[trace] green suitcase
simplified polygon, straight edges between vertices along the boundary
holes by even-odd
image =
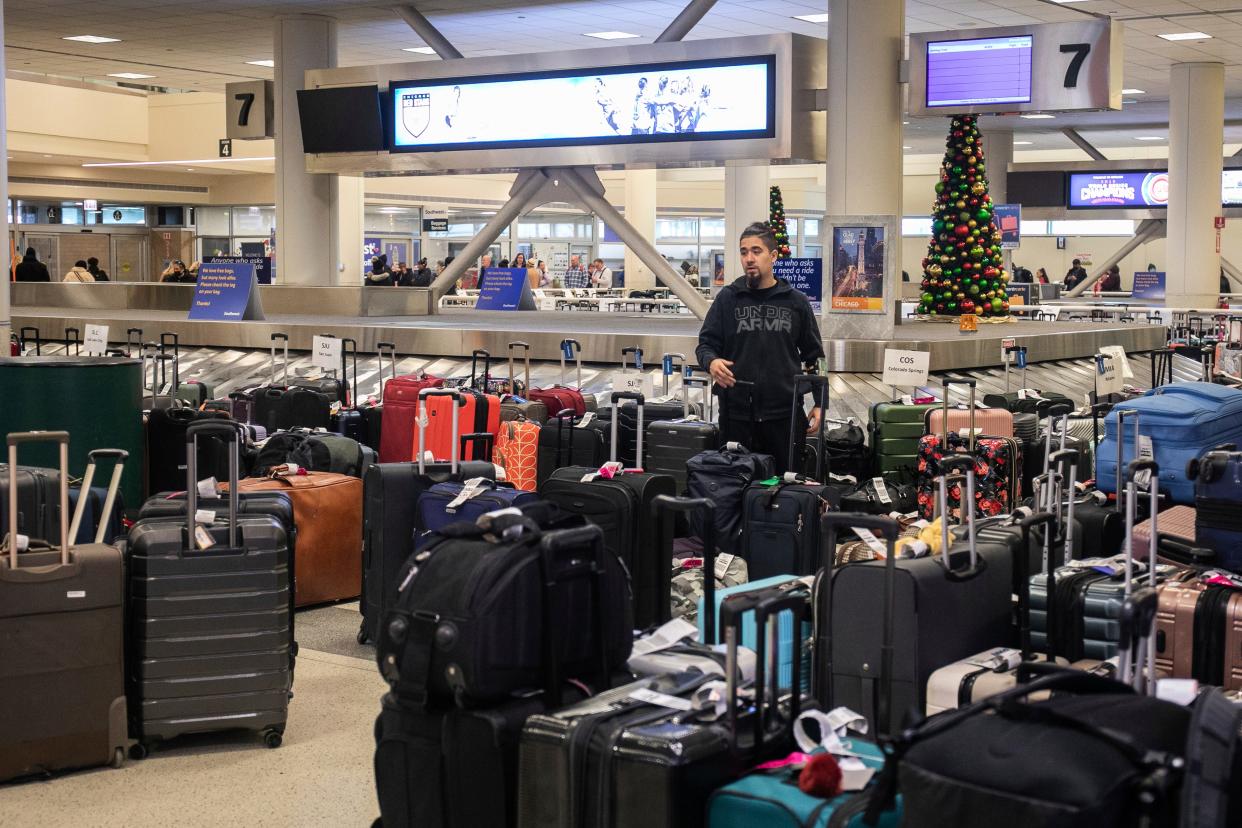
[[[881,402],[873,405],[870,411],[869,430],[871,447],[875,465],[875,473],[894,483],[911,484],[915,482],[918,457],[918,442],[925,432],[925,413],[937,407],[937,403],[907,405],[899,402]]]

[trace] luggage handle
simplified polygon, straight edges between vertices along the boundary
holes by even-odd
[[[559,644],[553,622],[552,601],[557,586],[573,578],[585,578],[590,582],[591,606],[596,610],[591,620],[599,660],[596,686],[601,689],[611,685],[605,639],[605,609],[603,605],[603,562],[605,551],[603,532],[597,525],[588,523],[584,526],[546,533],[540,538],[540,557],[539,561],[544,590],[541,597],[545,687],[552,710],[561,707],[563,701]],[[574,555],[557,573],[554,566],[563,552],[576,550],[588,543],[593,553],[588,560]]]
[[[343,402],[345,407],[357,406],[359,401],[358,390],[358,342],[351,338],[342,338],[341,377],[346,386],[346,393],[350,396]],[[352,350],[353,383],[350,387],[346,370],[346,354]]]
[[[161,353],[166,353],[169,345],[171,344],[172,353],[179,358],[179,335],[174,332],[162,332],[160,335],[159,345]]]
[[[234,550],[238,549],[239,473],[240,459],[240,435],[236,424],[230,421],[218,420],[206,420],[192,423],[186,430],[187,462],[187,531],[185,551],[193,550],[198,498],[198,436],[205,435],[220,437],[229,445],[228,549]]]
[[[80,356],[82,341],[80,329],[76,327],[66,327],[64,340],[65,356]],[[74,353],[70,355],[70,350],[71,344],[74,348]]]
[[[446,396],[454,398],[455,402],[451,424],[450,470],[453,475],[457,474],[459,466],[459,415],[456,409],[465,406],[466,401],[458,389],[420,389],[418,397],[420,403],[417,407],[416,424],[418,435],[418,467],[420,475],[425,474],[425,434],[426,428],[421,419],[426,416],[429,425],[429,414],[426,401],[429,397]]]
[[[969,580],[980,574],[987,565],[978,558],[975,516],[975,462],[973,456],[959,455],[945,458],[941,462],[942,474],[938,480],[937,499],[937,509],[940,513],[942,525],[942,545],[941,562],[949,579],[957,581]],[[966,498],[959,497],[959,502],[966,501],[961,506],[962,519],[967,527],[967,536],[970,562],[967,568],[959,571],[952,568],[950,554],[951,538],[947,494],[949,481],[962,481],[966,482]],[[958,467],[963,471],[953,473]]]
[[[379,399],[383,401],[383,396],[385,381],[383,374],[383,361],[384,353],[387,349],[389,355],[392,379],[396,379],[396,347],[394,343],[388,342],[376,342],[376,349],[378,366],[379,386]]]
[[[1026,361],[1025,357],[1027,352],[1026,346],[1015,346],[1007,346],[1004,350],[1006,356],[1005,363],[1005,391],[1009,394],[1011,386],[1010,381],[1011,365],[1010,354],[1020,354],[1020,360],[1022,370],[1021,387],[1026,389]]]
[[[1135,427],[1135,460],[1140,459],[1141,447],[1140,420],[1140,412],[1133,409],[1116,409],[1118,425],[1117,438],[1117,458],[1116,483],[1117,507],[1118,511],[1123,511],[1122,497],[1126,490],[1124,476],[1124,456],[1125,428],[1127,418],[1133,418]]]
[[[1177,536],[1157,533],[1157,546],[1161,556],[1181,564],[1196,568],[1211,567],[1216,565],[1217,559],[1217,553],[1213,550],[1205,548],[1192,546]]]
[[[523,349],[524,365],[524,395],[529,393],[531,388],[530,371],[530,344],[524,341],[514,341],[507,344],[509,368],[509,394],[516,395],[514,384],[515,376],[514,367],[514,349],[519,348]]]
[[[144,383],[145,387],[146,363],[147,359],[151,361],[151,383],[150,388],[153,408],[155,404],[155,397],[159,396],[160,389],[163,384],[163,366],[167,361],[175,360],[175,355],[161,353],[150,343],[142,356],[143,363]],[[170,394],[175,393],[175,388],[168,388]]]
[[[689,417],[689,388],[694,387],[701,387],[703,391],[704,403],[703,421],[709,423],[713,420],[714,411],[711,388],[713,383],[710,378],[688,376],[683,378],[683,406],[686,416]]]
[[[61,538],[60,550],[62,567],[70,563],[72,539],[68,532],[69,517],[68,472],[69,463],[68,454],[70,434],[65,431],[33,431],[14,433],[7,435],[8,457],[8,501],[9,519],[8,534],[10,569],[14,571],[18,570],[18,533],[17,528],[18,506],[18,486],[17,482],[18,460],[18,446],[34,443],[55,442],[59,447],[60,501],[59,519]]]
[[[686,366],[686,354],[672,352],[663,354],[662,359],[663,389],[664,396],[670,394],[670,377],[675,373],[674,366],[681,369],[684,378]]]
[[[19,334],[19,338],[22,350],[25,351],[27,336],[27,332],[33,332],[33,338],[35,345],[35,356],[41,356],[41,336],[38,328],[31,326],[20,327]]]
[[[128,458],[128,452],[120,449],[97,449],[88,452],[88,463],[81,484],[78,504],[74,511],[68,537],[76,539],[85,510],[85,504],[90,491],[98,459],[109,458],[116,460],[111,476],[97,529],[93,540],[94,544],[103,544],[106,534],[108,519],[115,504],[125,462]]]
[[[628,369],[626,358],[629,354],[634,354],[634,367],[639,372],[643,371],[643,364],[642,359],[644,352],[642,348],[637,346],[623,348],[621,351],[621,367],[623,371]]]
[[[560,382],[562,386],[566,386],[566,358],[568,354],[574,358],[576,366],[576,377],[577,383],[576,387],[580,390],[582,385],[581,343],[575,339],[563,339],[560,344]]]
[[[661,540],[662,548],[670,549],[674,528],[666,516],[675,513],[695,514],[703,512],[704,531],[700,538],[703,548],[704,600],[703,617],[703,643],[708,646],[716,644],[715,565],[717,556],[715,518],[715,502],[706,498],[692,498],[658,495],[653,499],[651,508],[656,524],[657,535]],[[662,624],[671,619],[671,606],[666,602],[662,602],[657,620]],[[664,594],[670,588],[669,579],[660,575],[656,595]],[[663,571],[667,577],[669,571],[666,566]]]
[[[1019,575],[1018,616],[1019,643],[1022,661],[1030,661],[1033,657],[1033,650],[1031,642],[1030,610],[1030,591],[1029,552],[1035,527],[1042,525],[1046,539],[1052,534],[1058,517],[1050,512],[1044,511],[1030,515],[1020,522],[1023,542],[1015,552],[1015,568]],[[1054,663],[1053,638],[1050,629],[1046,636],[1047,648],[1047,662]],[[1047,613],[1049,620],[1054,616],[1050,609]],[[1049,586],[1047,595],[1053,594]]]
[[[132,327],[126,329],[126,353],[127,357],[132,357],[136,346],[139,353],[141,353],[143,332],[142,328]]]
[[[487,383],[490,375],[491,355],[489,351],[485,349],[473,349],[471,357],[471,372],[470,387],[486,392],[487,388]],[[480,386],[477,376],[477,370],[478,360],[481,355],[484,359],[483,383]]]
[[[877,733],[886,733],[893,694],[893,659],[895,628],[896,543],[901,530],[897,521],[889,517],[850,513],[828,512],[821,519],[823,567],[816,591],[821,597],[815,616],[816,696],[825,710],[833,709],[831,604],[831,595],[838,527],[866,528],[886,541],[885,580],[882,608],[882,633],[879,699],[875,702]]]
[[[1140,471],[1150,471],[1149,507],[1151,515],[1147,569],[1148,573],[1147,588],[1154,593],[1157,584],[1156,577],[1158,541],[1159,469],[1158,463],[1151,460],[1134,460],[1127,467],[1127,485],[1125,515],[1125,566],[1124,595],[1127,602],[1138,592],[1133,589],[1132,577],[1134,531],[1138,494],[1136,477]],[[1156,636],[1149,631],[1146,637],[1145,659],[1132,658],[1131,648],[1120,651],[1118,674],[1121,680],[1131,683],[1139,691],[1145,682],[1150,685],[1149,692],[1154,693],[1154,677],[1149,681],[1143,678],[1141,661],[1145,661],[1148,672],[1154,671],[1156,652]],[[1132,629],[1131,635],[1134,639],[1140,637]],[[1131,679],[1131,669],[1134,673]]]
[[[1080,454],[1076,449],[1062,449],[1054,453],[1048,458],[1049,464],[1057,469],[1053,478],[1049,480],[1051,501],[1047,507],[1048,511],[1060,516],[1060,503],[1067,500],[1063,537],[1062,563],[1066,562],[1073,557],[1074,510],[1075,506],[1074,486],[1077,480]],[[1050,539],[1045,536],[1045,554],[1050,556]],[[1050,557],[1047,557],[1049,570],[1053,569]]]
[[[952,385],[965,385],[969,387],[969,407],[967,452],[973,453],[975,447],[976,411],[976,400],[977,384],[975,380],[955,380],[947,378],[943,380],[942,422],[944,446],[946,450],[948,446],[950,399],[949,391]]]
[[[801,389],[804,385],[819,390],[817,404],[820,409],[820,418],[817,435],[821,445],[821,450],[817,452],[815,478],[818,482],[825,482],[827,475],[827,453],[823,446],[827,430],[827,415],[829,408],[829,378],[817,375],[800,374],[795,376],[791,413],[791,430],[789,440],[787,470],[798,468],[795,456],[799,418],[797,414],[802,402],[803,393]]]
[[[1129,680],[1136,692],[1155,696],[1156,682],[1153,676],[1156,638],[1153,628],[1158,608],[1158,594],[1154,585],[1135,590],[1123,600],[1120,616],[1118,648],[1119,652],[1119,674],[1125,681],[1129,670],[1133,669],[1133,678]],[[1154,560],[1151,569],[1154,573]]]
[[[634,400],[637,408],[637,435],[635,468],[639,469],[643,468],[644,430],[644,413],[645,397],[639,392],[612,392],[610,398],[613,408],[613,418],[610,439],[610,462],[617,462],[618,456],[618,437],[620,429],[620,407],[617,403],[624,400]]]
[[[271,361],[269,367],[270,371],[269,376],[269,385],[276,386],[276,344],[278,340],[283,342],[282,379],[281,387],[288,387],[288,356],[289,338],[287,334],[277,332],[271,334],[270,338],[271,342]]]
[[[490,458],[494,450],[495,440],[495,436],[489,432],[476,432],[464,434],[459,436],[459,458],[464,461],[466,456],[466,448],[471,445],[475,446],[482,445],[484,458]]]

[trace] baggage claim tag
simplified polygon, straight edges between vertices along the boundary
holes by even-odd
[[[689,700],[661,693],[645,688],[641,688],[631,693],[629,698],[658,706],[686,712],[693,710],[693,703]]]
[[[882,504],[888,505],[892,505],[892,500],[889,494],[883,477],[876,477],[872,479],[872,484],[876,492],[878,498]]]
[[[1152,460],[1154,457],[1154,449],[1151,435],[1139,435],[1138,440],[1138,450],[1140,459],[1147,460]],[[1151,471],[1148,469],[1143,469],[1135,474],[1135,482],[1138,487],[1143,490],[1149,490],[1151,483]]]
[[[215,542],[208,530],[202,525],[197,524],[194,531],[195,541],[200,550],[206,550],[215,545]]]
[[[875,553],[878,558],[883,559],[887,558],[887,548],[886,544],[876,537],[870,530],[860,527],[852,527],[856,535]]]
[[[204,499],[214,499],[218,497],[217,490],[219,485],[215,477],[199,481],[197,485],[197,489],[198,497]]]

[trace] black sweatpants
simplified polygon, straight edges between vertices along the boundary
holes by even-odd
[[[796,424],[789,419],[753,421],[747,417],[732,416],[726,411],[720,416],[723,442],[738,442],[754,453],[771,455],[774,459],[778,474],[791,470],[800,471],[800,463],[795,459],[794,466],[790,466],[789,445],[791,427],[795,437],[795,458],[801,457],[806,440],[807,417],[799,410]]]

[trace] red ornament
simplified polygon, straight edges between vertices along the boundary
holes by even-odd
[[[955,227],[954,234],[960,238],[964,238],[970,234],[970,228],[964,224],[960,224]]]

